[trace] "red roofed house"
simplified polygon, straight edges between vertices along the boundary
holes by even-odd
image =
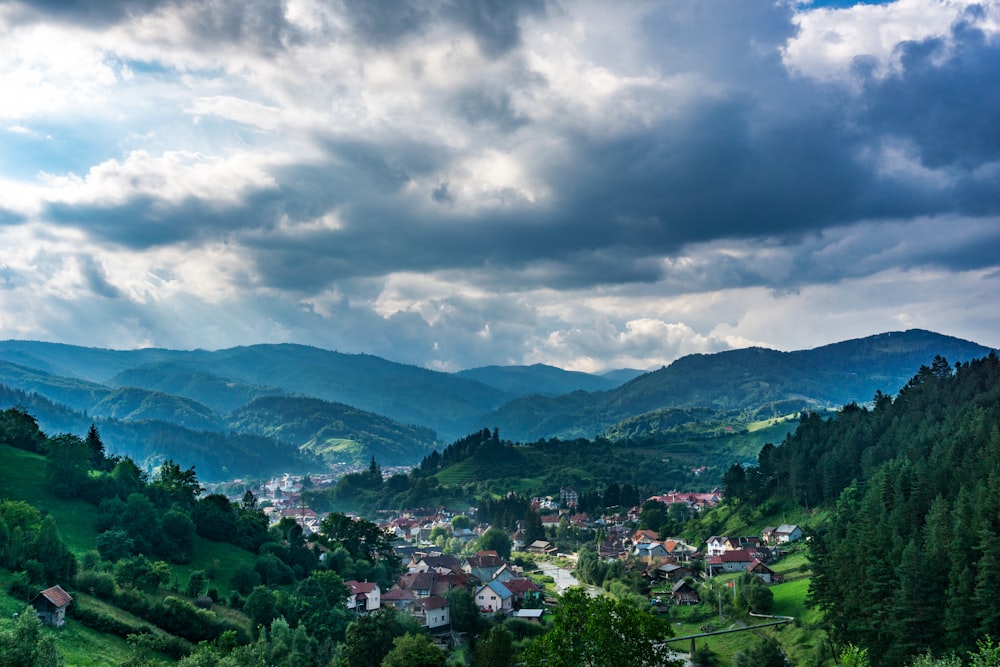
[[[430,629],[446,626],[450,624],[450,612],[447,599],[441,596],[436,595],[417,600],[412,613],[422,625]]]
[[[746,570],[755,558],[748,550],[744,549],[727,551],[718,556],[711,556],[708,562],[711,574],[739,572]]]
[[[776,577],[775,572],[758,559],[755,558],[747,567],[747,571],[755,575],[765,583],[769,584],[773,582]]]
[[[343,583],[349,588],[349,595],[346,606],[348,610],[357,612],[358,614],[368,613],[379,609],[381,603],[380,596],[381,592],[377,584],[369,582],[360,582],[352,580]]]
[[[61,586],[56,585],[40,592],[31,600],[31,604],[36,611],[41,622],[45,625],[60,627],[65,623],[65,613],[66,609],[73,599]]]

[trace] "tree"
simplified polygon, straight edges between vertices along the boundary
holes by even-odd
[[[867,649],[858,647],[852,644],[848,644],[841,652],[837,662],[844,667],[870,667],[870,662],[868,658],[868,653]]]
[[[453,517],[450,523],[453,530],[460,530],[473,528],[474,523],[468,516],[462,515],[458,515]]]
[[[0,621],[0,667],[61,667],[64,663],[63,658],[58,649],[53,635],[43,632],[40,622],[34,608],[29,605],[12,621]]]
[[[510,557],[512,546],[512,542],[509,536],[502,530],[492,526],[481,535],[478,541],[478,549],[482,551],[495,551],[505,560]]]
[[[162,552],[164,557],[175,563],[188,563],[193,556],[195,536],[195,525],[187,513],[176,510],[170,510],[164,514],[161,522],[162,538]]]
[[[45,434],[41,431],[35,418],[22,408],[14,407],[0,412],[0,443],[5,443],[17,448],[38,453],[43,452],[46,439]]]
[[[394,638],[405,634],[394,609],[382,608],[373,614],[361,616],[347,627],[345,643],[340,648],[338,659],[335,664],[339,667],[353,667],[363,665],[380,665],[390,650]]]
[[[530,666],[563,667],[617,667],[621,665],[678,665],[681,663],[665,658],[662,649],[662,640],[673,635],[670,624],[644,609],[604,596],[592,598],[582,588],[571,588],[562,595],[551,629],[531,645],[525,655],[525,663]]]
[[[353,519],[341,513],[333,512],[323,519],[320,526],[320,537],[328,548],[333,549],[337,546],[342,546],[352,558],[359,558],[372,562],[379,560],[384,561],[394,570],[399,564],[399,558],[392,548],[391,537],[376,524],[362,519]]]
[[[182,470],[178,464],[169,459],[160,466],[152,484],[155,494],[161,497],[163,502],[159,503],[163,506],[168,506],[173,502],[185,509],[190,509],[193,505],[195,500],[204,490],[197,479],[194,467]]]
[[[476,643],[472,656],[471,667],[510,667],[514,659],[513,636],[504,626],[495,626],[482,638]]]
[[[114,577],[119,586],[132,586],[140,590],[152,593],[169,580],[171,570],[167,564],[161,561],[152,561],[144,555],[138,555],[127,559],[118,561],[114,568]]]
[[[381,663],[381,667],[442,667],[445,663],[445,655],[443,651],[433,644],[425,634],[408,634],[393,639],[393,646]]]
[[[243,611],[257,627],[269,627],[278,615],[276,603],[274,594],[270,590],[263,586],[256,586],[251,592],[243,606]]]
[[[479,625],[480,615],[479,608],[475,601],[473,593],[464,588],[453,588],[445,594],[449,607],[452,628],[457,632],[467,633],[476,631]]]
[[[209,494],[197,500],[191,513],[191,518],[195,525],[198,534],[212,540],[219,541],[232,542],[238,537],[237,518],[237,512],[227,497],[221,494]]]
[[[49,439],[46,443],[46,480],[50,490],[55,494],[62,497],[74,497],[79,495],[88,481],[88,472],[90,465],[90,451],[84,441],[78,437],[70,434],[63,434]]]
[[[778,642],[772,638],[766,636],[755,642],[744,652],[733,656],[733,667],[786,667],[785,657]]]
[[[106,455],[105,447],[96,425],[92,422],[85,439],[85,442],[90,452],[90,468],[97,470],[105,470],[109,469],[109,461]]]
[[[114,562],[131,557],[135,552],[135,544],[126,531],[119,528],[107,530],[97,535],[96,542],[97,550],[103,560]]]

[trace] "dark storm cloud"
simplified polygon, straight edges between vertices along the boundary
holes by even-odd
[[[353,29],[362,40],[381,46],[391,45],[409,35],[422,33],[433,19],[432,13],[427,9],[427,3],[418,0],[411,2],[403,0],[391,2],[373,2],[369,0],[344,0],[343,5]]]
[[[422,34],[431,26],[443,22],[460,27],[473,35],[485,53],[492,56],[500,56],[521,44],[520,18],[527,14],[540,15],[545,9],[543,0],[453,0],[439,4],[416,0],[403,0],[391,2],[372,2],[368,0],[348,0],[343,3],[353,30],[366,42],[381,46],[390,46],[411,36]]]
[[[80,265],[81,273],[88,286],[93,293],[106,298],[113,299],[118,299],[121,295],[120,290],[109,282],[102,266],[91,256],[82,255],[77,258]]]
[[[901,71],[882,80],[872,78],[867,82],[865,120],[875,130],[913,142],[923,163],[930,168],[949,167],[970,171],[1000,159],[1000,45],[996,39],[987,39],[981,31],[961,22],[954,28],[952,41],[939,39],[906,43],[901,46]],[[1000,205],[1000,198],[994,192],[993,205]]]
[[[122,23],[162,9],[180,9],[187,20],[187,26],[203,47],[219,41],[246,46],[253,46],[265,52],[277,50],[295,36],[285,17],[285,3],[274,0],[242,0],[235,2],[212,0],[27,0],[21,3],[25,9],[20,21],[38,21],[50,19],[99,27]]]
[[[252,194],[239,204],[224,206],[191,197],[179,203],[167,203],[153,197],[142,195],[134,196],[126,204],[115,206],[50,204],[45,213],[46,218],[54,223],[80,229],[94,238],[127,248],[139,250],[161,246],[219,239],[238,229],[267,227],[271,225],[280,209],[273,192],[265,191]]]
[[[132,17],[142,15],[162,7],[174,5],[177,0],[22,0],[19,4],[26,9],[22,19],[45,18],[97,26],[119,23]]]
[[[542,14],[545,10],[545,4],[540,0],[454,0],[446,6],[445,14],[473,33],[484,52],[492,56],[499,56],[520,45],[521,40],[520,17],[526,14]]]
[[[461,91],[452,97],[450,101],[450,106],[460,118],[473,125],[491,125],[505,132],[511,132],[529,121],[525,115],[512,107],[510,91],[482,86],[474,89],[468,89]]]

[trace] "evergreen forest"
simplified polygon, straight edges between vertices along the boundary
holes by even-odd
[[[1000,359],[993,353],[984,358],[951,366],[942,356],[922,368],[894,398],[877,392],[870,408],[848,404],[831,420],[809,413],[781,446],[764,446],[754,467],[732,466],[724,478],[728,501],[749,511],[790,496],[805,508],[830,508],[830,517],[809,539],[813,572],[809,601],[821,608],[835,642],[864,648],[871,665],[909,665],[914,659],[970,655],[987,637],[1000,637],[1000,598],[995,593],[1000,574],[1000,554],[995,547],[1000,526]]]

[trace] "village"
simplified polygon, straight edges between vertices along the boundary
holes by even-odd
[[[565,586],[553,588],[550,573],[561,569],[565,581],[580,584],[572,575],[578,554],[558,549],[555,537],[569,529],[596,544],[597,557],[606,563],[621,562],[624,571],[641,576],[650,604],[662,608],[701,602],[696,582],[722,575],[750,573],[766,584],[778,583],[783,579],[770,567],[783,556],[787,545],[804,537],[800,526],[788,524],[765,528],[760,535],[712,535],[697,545],[639,526],[642,508],[637,505],[596,516],[577,511],[578,493],[572,488],[561,488],[558,496],[534,497],[529,500],[548,539],[526,541],[523,521],[508,534],[510,550],[475,548],[491,525],[477,520],[475,507],[459,512],[441,507],[380,510],[377,524],[393,541],[393,549],[403,562],[403,572],[386,591],[370,581],[348,581],[347,609],[362,616],[388,606],[413,617],[419,625],[440,638],[451,635],[452,618],[447,594],[456,588],[470,591],[480,613],[540,622],[546,608],[557,603],[552,593],[561,593]],[[317,532],[324,517],[304,502],[304,490],[319,491],[335,484],[337,473],[305,476],[284,474],[251,489],[272,525],[289,518],[299,524],[306,536]],[[648,497],[646,501],[681,507],[689,517],[718,504],[723,499],[720,489],[707,492],[670,492]],[[383,474],[391,475],[398,471],[386,469]]]

